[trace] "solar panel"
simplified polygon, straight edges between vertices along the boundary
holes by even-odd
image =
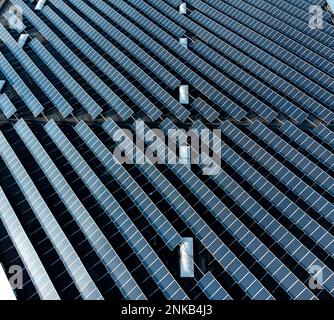
[[[248,41],[265,50],[299,71],[303,73],[314,81],[330,90],[332,86],[332,82],[331,78],[334,74],[333,64],[325,58],[320,56],[315,52],[303,47],[297,42],[293,41],[289,38],[263,24],[256,20],[226,4],[216,0],[208,1],[212,5],[214,2],[220,9],[220,11],[198,0],[190,0],[190,4],[203,13],[232,30],[236,32]]]
[[[46,95],[63,116],[65,118],[72,113],[73,109],[65,99],[51,83],[23,50],[16,42],[11,36],[1,23],[0,26],[1,39],[5,43],[12,53],[15,56],[38,86]]]
[[[1,94],[4,90],[6,84],[6,80],[0,80],[0,92]]]
[[[167,16],[171,16],[183,26],[193,33],[205,42],[209,43],[211,46],[235,60],[237,64],[241,64],[252,73],[256,72],[260,76],[266,78],[268,82],[282,92],[289,96],[310,112],[313,113],[327,123],[329,123],[334,120],[334,114],[331,112],[321,104],[307,96],[298,89],[290,84],[286,81],[278,77],[272,72],[265,68],[254,60],[245,55],[240,51],[228,45],[227,41],[223,41],[219,38],[198,25],[188,18],[179,15],[175,17],[173,15],[174,10],[169,6],[159,0],[154,1],[148,0],[155,6],[159,6],[159,9],[164,12]],[[205,21],[206,27],[209,20],[198,12],[194,11],[190,16],[196,20]],[[229,32],[227,37],[225,33],[221,34],[224,40],[230,39],[231,43],[236,42],[235,33]],[[211,30],[219,30],[223,28],[213,21],[208,28]],[[293,72],[295,75],[295,80],[304,83],[304,77]],[[246,51],[248,50],[247,44],[244,40],[239,41],[236,46],[244,46]],[[256,59],[264,60],[263,55],[261,55],[253,58]],[[273,67],[278,68],[282,64],[276,64],[273,62]],[[281,74],[284,76],[291,73],[287,72]],[[272,57],[268,57],[268,61],[273,61]],[[256,48],[249,53],[253,55]],[[234,55],[230,55],[233,51]],[[305,92],[309,92],[307,88]]]
[[[91,86],[108,103],[120,116],[124,120],[128,119],[133,113],[131,109],[99,78],[67,47],[45,23],[21,0],[13,0],[14,3],[20,5],[24,10],[25,16],[30,22],[52,45],[58,52]]]
[[[334,149],[334,132],[322,124],[319,124],[318,126],[313,129],[313,132],[320,138],[330,146]]]
[[[16,296],[7,277],[3,267],[1,263],[0,264],[0,289],[1,287],[0,294],[0,301],[3,300],[17,300],[16,297]]]
[[[14,245],[17,250],[32,281],[37,291],[40,298],[44,300],[59,300],[60,298],[49,277],[29,239],[3,191],[0,186],[0,219],[3,223]]]
[[[303,21],[293,16],[297,13],[307,14],[309,10],[309,4],[306,10],[301,10],[297,7],[302,3],[299,1],[293,1],[293,6],[286,2],[288,1],[274,0],[259,1],[253,0],[244,0],[254,6],[276,18],[283,22],[287,25],[289,25],[303,33],[309,34],[313,38],[326,45],[330,48],[332,48],[333,36],[332,37],[334,28],[330,23],[326,23],[326,26],[321,30],[313,29],[309,28],[308,22],[309,20],[308,18],[307,21]]]
[[[204,118],[210,122],[213,122],[219,117],[219,113],[213,109],[213,108],[200,98],[197,98],[191,105],[194,109],[198,111]]]
[[[36,117],[43,112],[44,108],[43,107],[23,81],[1,52],[0,53],[0,69],[3,73],[8,81],[30,110],[33,114],[35,118]]]
[[[233,300],[230,296],[226,291],[215,278],[210,271],[202,277],[201,278],[198,282],[199,287],[201,288],[208,298],[210,300]]]
[[[179,38],[185,35],[186,31],[178,26],[177,24],[172,21],[171,21],[164,16],[159,13],[159,11],[155,10],[150,6],[147,4],[143,2],[139,2],[135,0],[129,0],[130,3],[134,6],[141,10],[142,12],[143,13],[147,15],[162,26],[177,38]]]
[[[192,65],[199,70],[231,95],[237,98],[248,107],[256,112],[260,110],[259,105],[267,112],[268,107],[263,104],[253,96],[251,96],[227,77],[211,67],[211,66],[190,51],[179,45],[177,41],[171,37],[163,30],[151,22],[123,2],[123,1],[119,1],[113,5],[119,4],[119,8],[136,21],[141,24],[150,32],[166,44],[175,52]],[[234,103],[230,103],[231,107],[226,111],[232,115],[236,112],[240,112],[240,108]]]
[[[249,4],[245,1],[241,3],[239,1],[229,0],[225,1],[225,2],[252,17],[260,21],[264,24],[271,27],[278,32],[285,35],[306,47],[328,59],[330,61],[334,60],[332,53],[329,47],[316,40],[316,37],[310,36],[310,32],[305,32],[305,29],[301,32],[292,27],[291,24],[287,24],[280,20],[279,20],[265,12]],[[218,9],[222,6],[215,0],[210,2]],[[303,16],[309,21],[309,16],[308,12],[302,11]],[[284,2],[283,1],[275,1],[276,4]],[[297,7],[290,6],[292,10]],[[311,57],[308,55],[307,60]],[[269,7],[270,5],[268,2],[267,4]],[[271,0],[268,1],[272,3]],[[290,9],[290,13],[292,12]]]
[[[134,251],[149,273],[164,294],[169,299],[184,300],[188,299],[188,297],[165,266],[149,244],[136,227],[108,190],[95,174],[82,157],[58,127],[55,122],[51,120],[44,127],[46,131],[57,146],[80,177],[90,191],[115,225],[129,245]]]
[[[180,61],[177,59],[168,51],[134,25],[128,20],[123,17],[104,3],[94,1],[92,4],[102,11],[111,19],[120,25],[130,33],[151,51],[155,53],[158,57],[169,65],[178,73],[190,84],[197,88],[201,92],[214,102],[223,110],[224,110],[237,120],[241,120],[247,113],[204,80],[193,72]],[[163,41],[168,41],[168,46],[171,47],[180,52],[184,49],[186,51],[190,51],[183,48],[176,40],[171,37],[166,38],[161,35],[165,34],[160,28],[157,37]],[[149,21],[141,15],[131,15],[135,11],[126,5],[126,13],[132,16],[135,21],[140,21],[140,25]],[[125,9],[121,7],[125,4],[121,1],[113,2],[112,3],[121,10]],[[156,29],[155,25],[150,24],[150,28]],[[205,71],[210,66],[206,63]],[[188,62],[193,63],[191,58]],[[185,54],[191,54],[189,52]],[[203,70],[203,65],[201,67]]]
[[[276,177],[298,196],[302,199],[310,206],[330,221],[334,221],[334,205],[332,204],[298,177],[292,172],[262,148],[229,122],[224,122],[224,124],[220,127],[222,131],[226,135],[248,153],[257,161]]]
[[[259,122],[260,121],[256,121],[248,127],[251,131],[279,154],[292,164],[326,191],[333,195],[334,195],[334,179],[306,157],[299,152],[278,136],[264,125]]]
[[[102,109],[86,92],[72,77],[58,61],[50,54],[39,40],[35,37],[29,44],[32,49],[36,52],[39,57],[73,95],[82,105],[89,113],[92,117],[94,119],[100,115],[102,111]]]
[[[156,167],[151,165],[149,161],[144,161],[143,164],[137,164],[138,167],[157,190],[166,200],[170,205],[178,214],[187,226],[209,251],[212,255],[226,270],[240,286],[244,289],[248,296],[261,300],[274,299],[272,295],[268,292],[230,250],[217,236],[213,231],[174,187],[160,172]],[[104,130],[112,137],[120,129],[117,124],[110,119],[103,123]],[[139,159],[143,159],[144,155],[133,143],[131,139],[125,139],[124,142],[130,147],[134,148],[136,154],[139,154]]]
[[[319,143],[313,139],[307,134],[297,127],[291,123],[286,120],[283,125],[279,129],[292,140],[305,150],[310,154],[320,161],[330,169],[334,171],[334,154],[328,150]]]
[[[229,73],[231,77],[232,75],[237,81],[241,81],[243,85],[270,103],[280,111],[289,116],[294,120],[301,123],[308,118],[308,114],[290,102],[285,98],[277,93],[268,86],[255,78],[248,73],[213,50],[210,47],[199,41],[195,41],[191,44],[191,48],[208,59],[218,67]],[[261,114],[270,121],[277,116],[274,113],[261,108]]]
[[[126,70],[145,88],[182,121],[186,120],[190,113],[182,106],[169,94],[129,58],[127,56],[114,46],[105,38],[101,35],[89,24],[66,5],[62,3],[60,10],[74,23],[93,41],[109,54],[112,59],[116,61]],[[156,109],[153,109],[146,114],[154,114]],[[50,2],[56,5],[58,2],[54,0],[50,0]]]
[[[65,205],[69,212],[89,241],[91,245],[103,263],[118,287],[126,299],[133,300],[146,299],[140,288],[122,262],[119,257],[95,222],[80,201],[51,159],[23,119],[20,119],[14,126],[16,131],[31,153],[38,164]]]
[[[2,94],[1,96],[0,94],[0,108],[2,112],[3,112],[7,119],[8,119],[17,112],[17,110],[10,100],[6,94]]]
[[[271,51],[272,55],[270,55],[263,50],[259,48],[260,44],[265,40],[259,40],[254,45],[237,35],[239,28],[231,28],[234,32],[230,31],[226,28],[215,22],[197,11],[193,11],[190,15],[190,17],[227,41],[234,45],[240,50],[246,53],[255,59],[266,65],[268,69],[270,69],[284,77],[309,94],[332,107],[334,106],[334,99],[333,95],[300,73],[305,69],[304,73],[312,79],[316,78],[317,74],[324,81],[320,83],[329,90],[333,91],[334,87],[331,77],[321,73],[319,70],[314,69],[304,61],[296,61],[299,59],[290,57],[298,67],[298,71],[296,70],[274,57],[275,52],[281,52],[279,56],[284,56],[289,54],[282,52],[285,50],[279,46],[274,49],[277,51]],[[268,42],[267,49],[275,47],[273,43]],[[243,29],[242,32],[247,34],[247,39],[251,36]],[[252,37],[254,37],[256,33],[252,33]]]
[[[283,263],[265,246],[221,201],[190,169],[184,166],[176,165],[168,165],[174,173],[192,192],[216,218],[232,236],[236,238],[243,247],[252,254],[267,272],[294,298],[303,298],[311,299],[313,295]],[[247,209],[249,202],[247,198],[247,194],[239,194],[237,198]],[[165,122],[161,125],[166,134],[172,127]],[[158,144],[158,140],[162,143],[159,139],[156,139],[154,144]],[[141,136],[140,132],[136,133]],[[249,246],[251,242],[253,245]],[[271,263],[267,264],[269,260]]]
[[[68,0],[75,6],[98,26],[109,35],[112,39],[120,44],[134,56],[167,85],[173,90],[179,86],[180,82],[178,79],[163,67],[154,59],[142,49],[133,41],[123,33],[116,28],[99,14],[83,2],[79,2],[75,0]],[[136,4],[145,4],[141,2],[140,3],[136,2]],[[173,30],[177,30],[175,27]]]
[[[288,219],[302,230],[321,247],[331,255],[334,253],[334,237],[316,221],[299,208],[299,207],[279,190],[261,174],[229,147],[221,141],[222,145],[220,156],[225,161],[244,179],[250,183],[252,187],[280,210]],[[215,178],[227,193],[228,192],[232,198],[237,199],[239,194],[247,191],[242,191],[242,188],[235,182],[221,169],[220,175]],[[203,124],[198,121],[193,126],[194,129],[199,130],[207,128]],[[253,212],[253,206],[250,205],[244,209],[250,212]],[[254,203],[254,210],[260,207],[259,204]],[[262,227],[266,228],[265,223]],[[245,206],[246,203],[241,204]]]
[[[112,153],[109,151],[88,126],[82,121],[76,125],[75,129],[78,134],[96,156],[107,169],[114,178],[126,192],[146,218],[150,224],[156,231],[164,241],[171,251],[182,241],[181,237],[171,224],[154,204],[138,184],[126,170],[114,157]]]
[[[74,45],[84,54],[105,74],[130,98],[134,101],[139,108],[144,111],[149,118],[153,121],[157,120],[161,115],[161,111],[149,100],[124,76],[104,58],[90,45],[48,7],[46,7],[42,12],[66,37],[71,40]]]
[[[331,255],[333,254],[334,246],[334,237],[320,225],[310,217],[302,211],[291,201],[254,169],[235,152],[224,143],[221,150],[221,157],[235,170],[253,186],[264,196],[275,205],[294,223],[307,234]],[[272,216],[265,210],[240,186],[227,174],[221,169],[218,175],[209,176],[226,192],[271,236],[300,264],[307,270],[315,263],[320,263],[326,270],[326,275],[329,279],[333,277],[333,272],[321,263],[312,253]],[[192,127],[198,130],[206,128],[198,120]],[[333,286],[331,282],[326,280],[325,285],[329,292],[333,292]],[[304,290],[304,294],[308,295],[307,290]],[[300,294],[299,298],[304,296]]]
[[[0,131],[0,155],[10,171],[25,197],[39,222],[45,231],[70,275],[83,298],[86,299],[99,300],[103,298],[97,287],[95,285],[80,259],[50,210],[23,166],[6,139]]]

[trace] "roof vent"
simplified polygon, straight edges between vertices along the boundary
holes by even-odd
[[[180,85],[179,90],[179,102],[182,104],[189,104],[189,89],[188,85]]]
[[[186,38],[180,38],[180,44],[184,46],[186,48],[188,48],[188,39]]]
[[[187,15],[187,4],[185,3],[181,3],[179,7],[179,11],[180,13],[185,15],[186,13]]]

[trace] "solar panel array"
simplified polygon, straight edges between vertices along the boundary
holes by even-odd
[[[285,299],[306,300],[332,299],[334,295],[334,182],[334,28],[331,12],[324,11],[322,29],[311,29],[309,25],[311,0],[144,0],[59,0],[37,1],[10,0],[23,11],[23,20],[14,28],[0,23],[0,78],[1,88],[0,103],[0,260],[6,271],[13,264],[23,267],[24,287],[15,291],[17,299],[130,300],[236,300],[240,299],[275,300]],[[192,243],[191,277],[181,276],[181,247],[185,237]],[[185,2],[187,11],[181,14],[179,6]],[[13,22],[15,13],[11,11],[5,16]],[[185,160],[180,146],[190,152]]]

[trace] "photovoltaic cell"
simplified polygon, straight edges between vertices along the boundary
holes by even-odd
[[[40,298],[44,300],[59,300],[60,298],[40,260],[21,224],[11,206],[1,187],[0,188],[0,219],[3,223],[14,245],[15,246],[36,289]]]
[[[181,300],[187,300],[188,297],[151,247],[118,203],[81,156],[58,127],[54,121],[49,121],[44,128],[57,146],[72,166],[110,218],[130,246],[134,251],[149,273],[164,294],[168,299]]]
[[[56,220],[31,179],[18,158],[2,133],[0,131],[0,154],[32,209],[60,257],[68,272],[71,276],[78,290],[84,299],[100,300],[104,299],[92,280],[74,249]]]
[[[210,300],[232,300],[231,296],[226,292],[226,291],[219,283],[212,274],[211,272],[207,272],[198,282],[199,287],[201,288],[208,298]]]
[[[56,166],[23,119],[20,119],[14,126],[16,131],[31,153],[56,191],[59,196],[74,219],[107,269],[125,298],[131,300],[139,300],[146,299],[140,288],[122,262],[119,257],[95,222],[75,194]]]

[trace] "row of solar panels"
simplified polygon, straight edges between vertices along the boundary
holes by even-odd
[[[46,132],[103,209],[164,294],[168,299],[187,299],[187,295],[110,192],[54,121],[49,121],[44,127]],[[124,297],[134,299],[143,299],[145,296],[76,195],[26,123],[21,119],[13,127],[72,216],[111,275]],[[170,169],[207,209],[215,218],[266,271],[293,299],[312,299],[317,298],[294,273],[289,270],[249,228],[241,222],[188,166],[177,164],[168,164]],[[138,168],[175,211],[195,236],[249,297],[260,299],[273,299],[272,295],[265,287],[198,214],[189,203],[162,173],[155,167],[144,161]],[[83,298],[99,299],[103,298],[62,229],[43,199],[29,175],[3,134],[1,134],[0,154],[45,232],[56,250]],[[265,209],[221,168],[218,175],[209,176],[223,190],[257,223],[306,271],[314,264],[323,267],[324,287],[332,295],[334,291],[332,279],[333,271]],[[169,249],[173,250],[182,240],[178,233],[130,175],[114,158],[113,154],[84,122],[80,122],[74,127],[77,134],[132,200]],[[274,205],[293,223],[331,256],[333,252],[334,238],[320,223],[301,209],[262,175],[224,143],[219,156]],[[334,213],[333,204],[314,190],[283,165],[229,122],[225,122],[221,127],[224,134],[232,140],[238,141],[238,145],[271,172],[298,196],[332,223]],[[10,234],[18,221],[3,193],[1,216]],[[21,245],[15,242],[18,238],[12,233],[12,237],[31,276],[42,267],[25,254],[23,241]],[[49,288],[43,293],[45,278],[40,282],[32,276],[32,280],[37,288],[41,297],[58,298],[56,291]],[[111,138],[120,129],[116,123],[108,119],[102,126]],[[300,137],[298,129],[288,122],[281,129],[294,139]],[[262,132],[269,129],[259,122],[255,122],[249,129],[260,136]],[[173,123],[167,120],[160,125],[164,131],[176,127]],[[125,150],[136,147],[130,138],[124,140]],[[139,136],[152,133],[149,128],[145,127]],[[205,126],[198,121],[192,127],[199,129]],[[137,156],[146,157],[140,150],[136,150]],[[289,186],[291,179],[297,180],[293,187]],[[329,148],[325,148],[327,154],[334,157]],[[324,149],[313,139],[314,145]],[[39,269],[30,270],[35,264]],[[301,161],[305,158],[297,155]],[[168,153],[174,152],[167,148]]]
[[[51,121],[45,125],[45,130],[83,181],[133,250],[166,297],[170,299],[188,299],[186,294],[142,235],[108,190],[59,128],[55,122]],[[15,130],[33,156],[54,189],[90,243],[109,272],[125,298],[130,299],[146,299],[144,294],[95,222],[91,217],[50,157],[23,119],[14,124]],[[92,280],[76,252],[43,199],[31,178],[3,134],[0,134],[1,143],[0,154],[45,232],[56,250],[81,295],[85,299],[104,299]],[[129,195],[148,221],[165,242],[171,251],[183,241],[181,237],[135,181],[122,166],[116,163],[111,153],[84,122],[80,122],[75,128],[78,134],[82,138]],[[44,299],[59,299],[59,294],[55,289],[5,195],[2,190],[0,216],[24,263],[40,297]],[[199,280],[199,285],[208,297],[220,299],[231,298],[211,274],[205,274]],[[106,128],[110,128],[111,123],[106,123]]]
[[[287,35],[278,37],[272,28],[251,18],[247,19],[245,14],[217,1],[206,3],[199,1],[189,2],[195,8],[190,15],[182,15],[163,1],[148,1],[149,4],[130,1],[132,6],[122,1],[109,1],[121,14],[102,1],[70,1],[68,5],[60,0],[51,0],[41,11],[44,23],[29,6],[20,0],[13,0],[15,4],[22,6],[29,22],[43,35],[62,58],[126,121],[134,112],[120,97],[99,78],[79,56],[83,55],[103,73],[153,121],[161,117],[162,111],[117,69],[108,60],[115,61],[172,114],[183,122],[190,116],[190,111],[176,100],[172,92],[182,83],[168,70],[172,70],[190,86],[190,90],[197,90],[207,101],[198,96],[190,105],[208,121],[218,120],[218,111],[223,111],[240,121],[248,113],[234,102],[244,106],[246,110],[255,112],[269,122],[277,117],[277,112],[283,113],[301,124],[310,113],[327,123],[333,122],[333,114],[330,110],[333,103],[332,64],[328,57],[312,54],[313,66],[303,60],[299,51],[314,50],[315,44],[307,49],[303,43],[291,40],[291,47],[278,49],[279,39],[285,42]],[[56,77],[76,98],[93,118],[98,117],[103,110],[59,63],[39,40],[33,39],[29,45]],[[65,118],[74,110],[64,98],[8,34],[3,30],[3,40],[31,77],[50,99]],[[22,99],[36,116],[44,110],[40,102],[33,97],[28,87],[20,81],[20,77],[4,56],[1,56],[1,69]],[[175,36],[184,36],[186,30],[200,39],[191,43],[189,50],[181,45]],[[124,48],[150,71],[146,72],[123,52]],[[110,42],[99,30],[103,32],[117,42],[117,46]],[[63,36],[58,35],[50,28],[51,24],[59,29]],[[144,16],[140,11],[157,20],[155,24]],[[168,86],[168,90],[157,83],[156,77]],[[242,39],[235,34],[239,31],[248,37]],[[83,17],[88,17],[97,27],[87,23]],[[276,44],[262,37],[271,35]],[[108,57],[101,54],[97,47],[107,53]],[[166,1],[176,6],[180,1]],[[209,83],[215,83],[222,91],[216,89]],[[166,50],[155,39],[162,43],[171,50]],[[119,28],[126,29],[129,35],[124,34]],[[168,24],[170,28],[166,30],[160,28]],[[64,14],[65,21],[56,11]],[[66,45],[64,36],[71,43]],[[236,22],[239,16],[243,24]],[[137,27],[145,28],[147,34]],[[199,25],[209,28],[210,32]],[[250,43],[253,36],[254,44]],[[294,53],[291,48],[298,51]]]

